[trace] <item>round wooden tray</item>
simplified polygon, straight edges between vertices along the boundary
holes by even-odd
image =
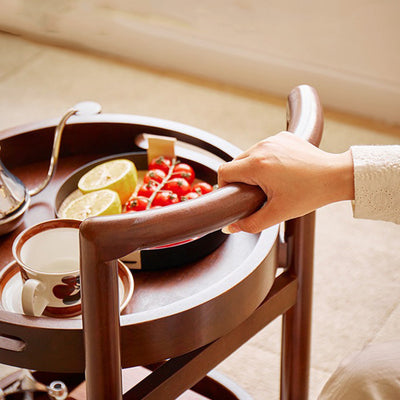
[[[122,367],[148,364],[186,353],[207,344],[231,330],[252,313],[265,297],[274,281],[277,262],[277,241],[278,227],[274,226],[258,235],[240,233],[230,236],[219,248],[206,257],[192,264],[166,271],[139,271],[134,273],[135,293],[120,319],[121,331]],[[4,268],[12,259],[11,248],[14,238],[24,228],[40,221],[54,217],[54,199],[60,185],[74,170],[91,161],[111,155],[142,150],[135,145],[135,138],[144,133],[176,137],[180,141],[196,147],[199,152],[181,150],[185,158],[202,157],[203,151],[225,162],[238,154],[240,150],[227,142],[210,134],[192,127],[164,120],[128,115],[102,115],[87,117],[73,117],[64,130],[59,163],[56,174],[48,188],[32,199],[32,203],[23,223],[16,231],[0,238],[0,259]],[[0,310],[0,362],[8,364],[45,371],[62,372],[81,372],[85,369],[82,321],[31,317]],[[16,128],[0,132],[0,141],[3,163],[29,187],[37,185],[46,175],[51,151],[53,134],[57,121],[48,122]]]

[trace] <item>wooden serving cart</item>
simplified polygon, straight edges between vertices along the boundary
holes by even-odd
[[[86,374],[86,398],[93,400],[140,399],[174,399],[191,387],[208,398],[244,398],[206,378],[207,373],[279,315],[283,315],[281,379],[281,399],[304,399],[308,397],[314,233],[314,213],[286,222],[283,239],[279,233],[279,225],[254,235],[243,233],[231,235],[211,254],[189,265],[160,271],[134,271],[135,290],[132,300],[121,316],[119,312],[117,260],[130,252],[194,237],[212,232],[255,210],[266,201],[264,194],[259,188],[236,184],[219,189],[204,197],[149,212],[86,219],[80,226],[81,261],[82,319],[40,318],[30,317],[4,309],[0,309],[0,362],[25,368],[63,374]],[[21,227],[0,239],[0,258],[4,269],[12,261],[11,246],[17,234],[26,227],[46,219],[54,218],[54,198],[60,185],[74,170],[91,161],[110,155],[143,150],[135,146],[135,138],[142,133],[176,137],[180,141],[227,162],[240,153],[239,149],[219,138],[198,129],[169,121],[130,115],[101,114],[89,117],[74,117],[65,128],[58,168],[49,188],[34,198]],[[34,186],[46,173],[56,121],[41,122],[0,132],[0,145],[4,164],[28,186]],[[319,146],[323,125],[322,110],[314,88],[304,85],[295,88],[288,97],[288,130]],[[129,369],[135,366],[148,366],[153,372],[128,390]],[[127,377],[122,386],[122,374]],[[283,268],[277,276],[277,267]]]

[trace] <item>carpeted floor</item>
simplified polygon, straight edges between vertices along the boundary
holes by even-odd
[[[76,52],[35,43],[0,32],[0,130],[21,124],[60,116],[67,109],[79,101],[90,99],[101,103],[105,112],[126,113],[153,116],[177,121],[198,127],[224,138],[244,149],[261,139],[285,128],[285,101],[224,86]],[[350,203],[337,203],[317,211],[312,358],[310,398],[314,400],[326,380],[342,358],[369,343],[397,338],[400,331],[400,254],[398,250],[400,239],[400,227],[390,223],[353,219]],[[217,367],[218,370],[237,382],[257,400],[278,399],[280,335],[279,318]],[[387,144],[400,143],[400,129],[326,111],[324,138],[321,148],[338,153],[353,144]],[[6,373],[5,365],[1,372]]]

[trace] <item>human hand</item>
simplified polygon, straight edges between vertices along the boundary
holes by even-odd
[[[240,231],[256,233],[266,228],[281,222],[304,215],[318,208],[333,202],[354,199],[354,188],[353,163],[350,151],[339,154],[328,153],[289,132],[281,132],[258,143],[240,155],[232,161],[221,165],[218,171],[218,183],[221,188],[229,183],[238,182],[260,186],[265,193],[268,199],[261,209],[251,215],[236,222],[225,228],[226,232],[233,233]]]

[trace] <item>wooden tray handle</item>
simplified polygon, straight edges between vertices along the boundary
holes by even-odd
[[[87,398],[97,400],[122,399],[122,391],[120,341],[120,329],[118,291],[117,259],[137,249],[175,242],[211,232],[253,212],[265,202],[265,195],[259,187],[240,184],[232,184],[194,200],[149,211],[113,216],[90,218],[82,222],[80,227],[81,277],[82,301],[87,387]],[[289,109],[288,129],[315,144],[319,144],[322,131],[322,112],[316,92],[308,86],[301,86],[293,90],[289,97]]]
[[[161,209],[145,212],[95,218],[84,221],[81,226],[81,234],[91,242],[95,242],[100,252],[99,258],[106,261],[121,257],[135,250],[176,242],[208,233],[216,230],[238,219],[249,215],[258,209],[265,201],[265,194],[257,187],[241,184],[231,184],[200,198]],[[318,146],[321,140],[323,125],[322,109],[316,90],[309,86],[303,85],[293,89],[288,98],[288,107],[287,130]]]
[[[287,109],[287,130],[317,146],[320,144],[323,130],[323,112],[319,97],[315,89],[307,85],[301,85],[294,88],[288,96]]]

